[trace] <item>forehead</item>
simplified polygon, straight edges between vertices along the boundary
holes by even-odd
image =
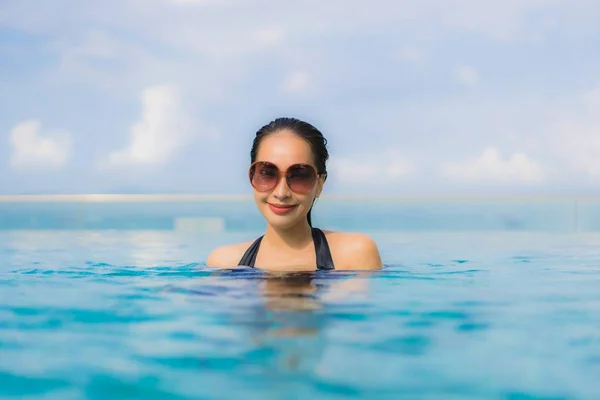
[[[294,164],[299,163],[313,164],[313,160],[312,149],[307,141],[291,132],[287,131],[280,131],[264,138],[260,145],[257,156],[257,161],[269,161],[284,167]]]

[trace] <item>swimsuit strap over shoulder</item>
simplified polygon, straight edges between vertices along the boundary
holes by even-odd
[[[334,265],[328,243],[325,235],[319,228],[312,228],[312,235],[316,253],[316,262],[318,270],[330,270],[334,269]],[[257,256],[263,236],[261,236],[255,240],[252,244],[246,251],[238,264],[240,266],[254,267]]]
[[[316,255],[316,260],[317,268],[321,270],[334,270],[334,265],[329,246],[325,235],[323,231],[317,228],[312,228],[312,234],[315,247]]]
[[[261,236],[253,242],[253,244],[247,249],[242,258],[239,262],[237,266],[243,266],[254,267],[260,244],[262,240],[263,236]]]

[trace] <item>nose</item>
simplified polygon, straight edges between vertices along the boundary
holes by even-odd
[[[277,185],[273,190],[273,194],[278,200],[282,200],[287,198],[291,196],[291,192],[286,180],[287,179],[283,176],[284,177],[280,177]]]

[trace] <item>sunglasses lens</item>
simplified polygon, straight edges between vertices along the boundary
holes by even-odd
[[[251,182],[254,187],[259,191],[268,191],[272,189],[277,185],[278,175],[278,168],[274,164],[266,163],[257,163],[253,168],[251,172]]]
[[[317,177],[314,169],[307,165],[293,165],[288,171],[288,182],[291,190],[295,192],[302,193],[306,193],[310,191],[314,186]]]

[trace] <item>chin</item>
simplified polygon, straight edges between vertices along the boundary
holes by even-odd
[[[283,221],[279,220],[271,219],[267,219],[268,224],[272,227],[282,231],[287,230],[291,228],[296,225],[298,221],[296,220]]]
[[[298,214],[298,210],[293,211],[288,215],[279,215],[274,213],[267,204],[263,211],[263,215],[269,224],[274,227],[280,229],[287,229],[292,227],[298,224],[302,220],[302,216]]]

